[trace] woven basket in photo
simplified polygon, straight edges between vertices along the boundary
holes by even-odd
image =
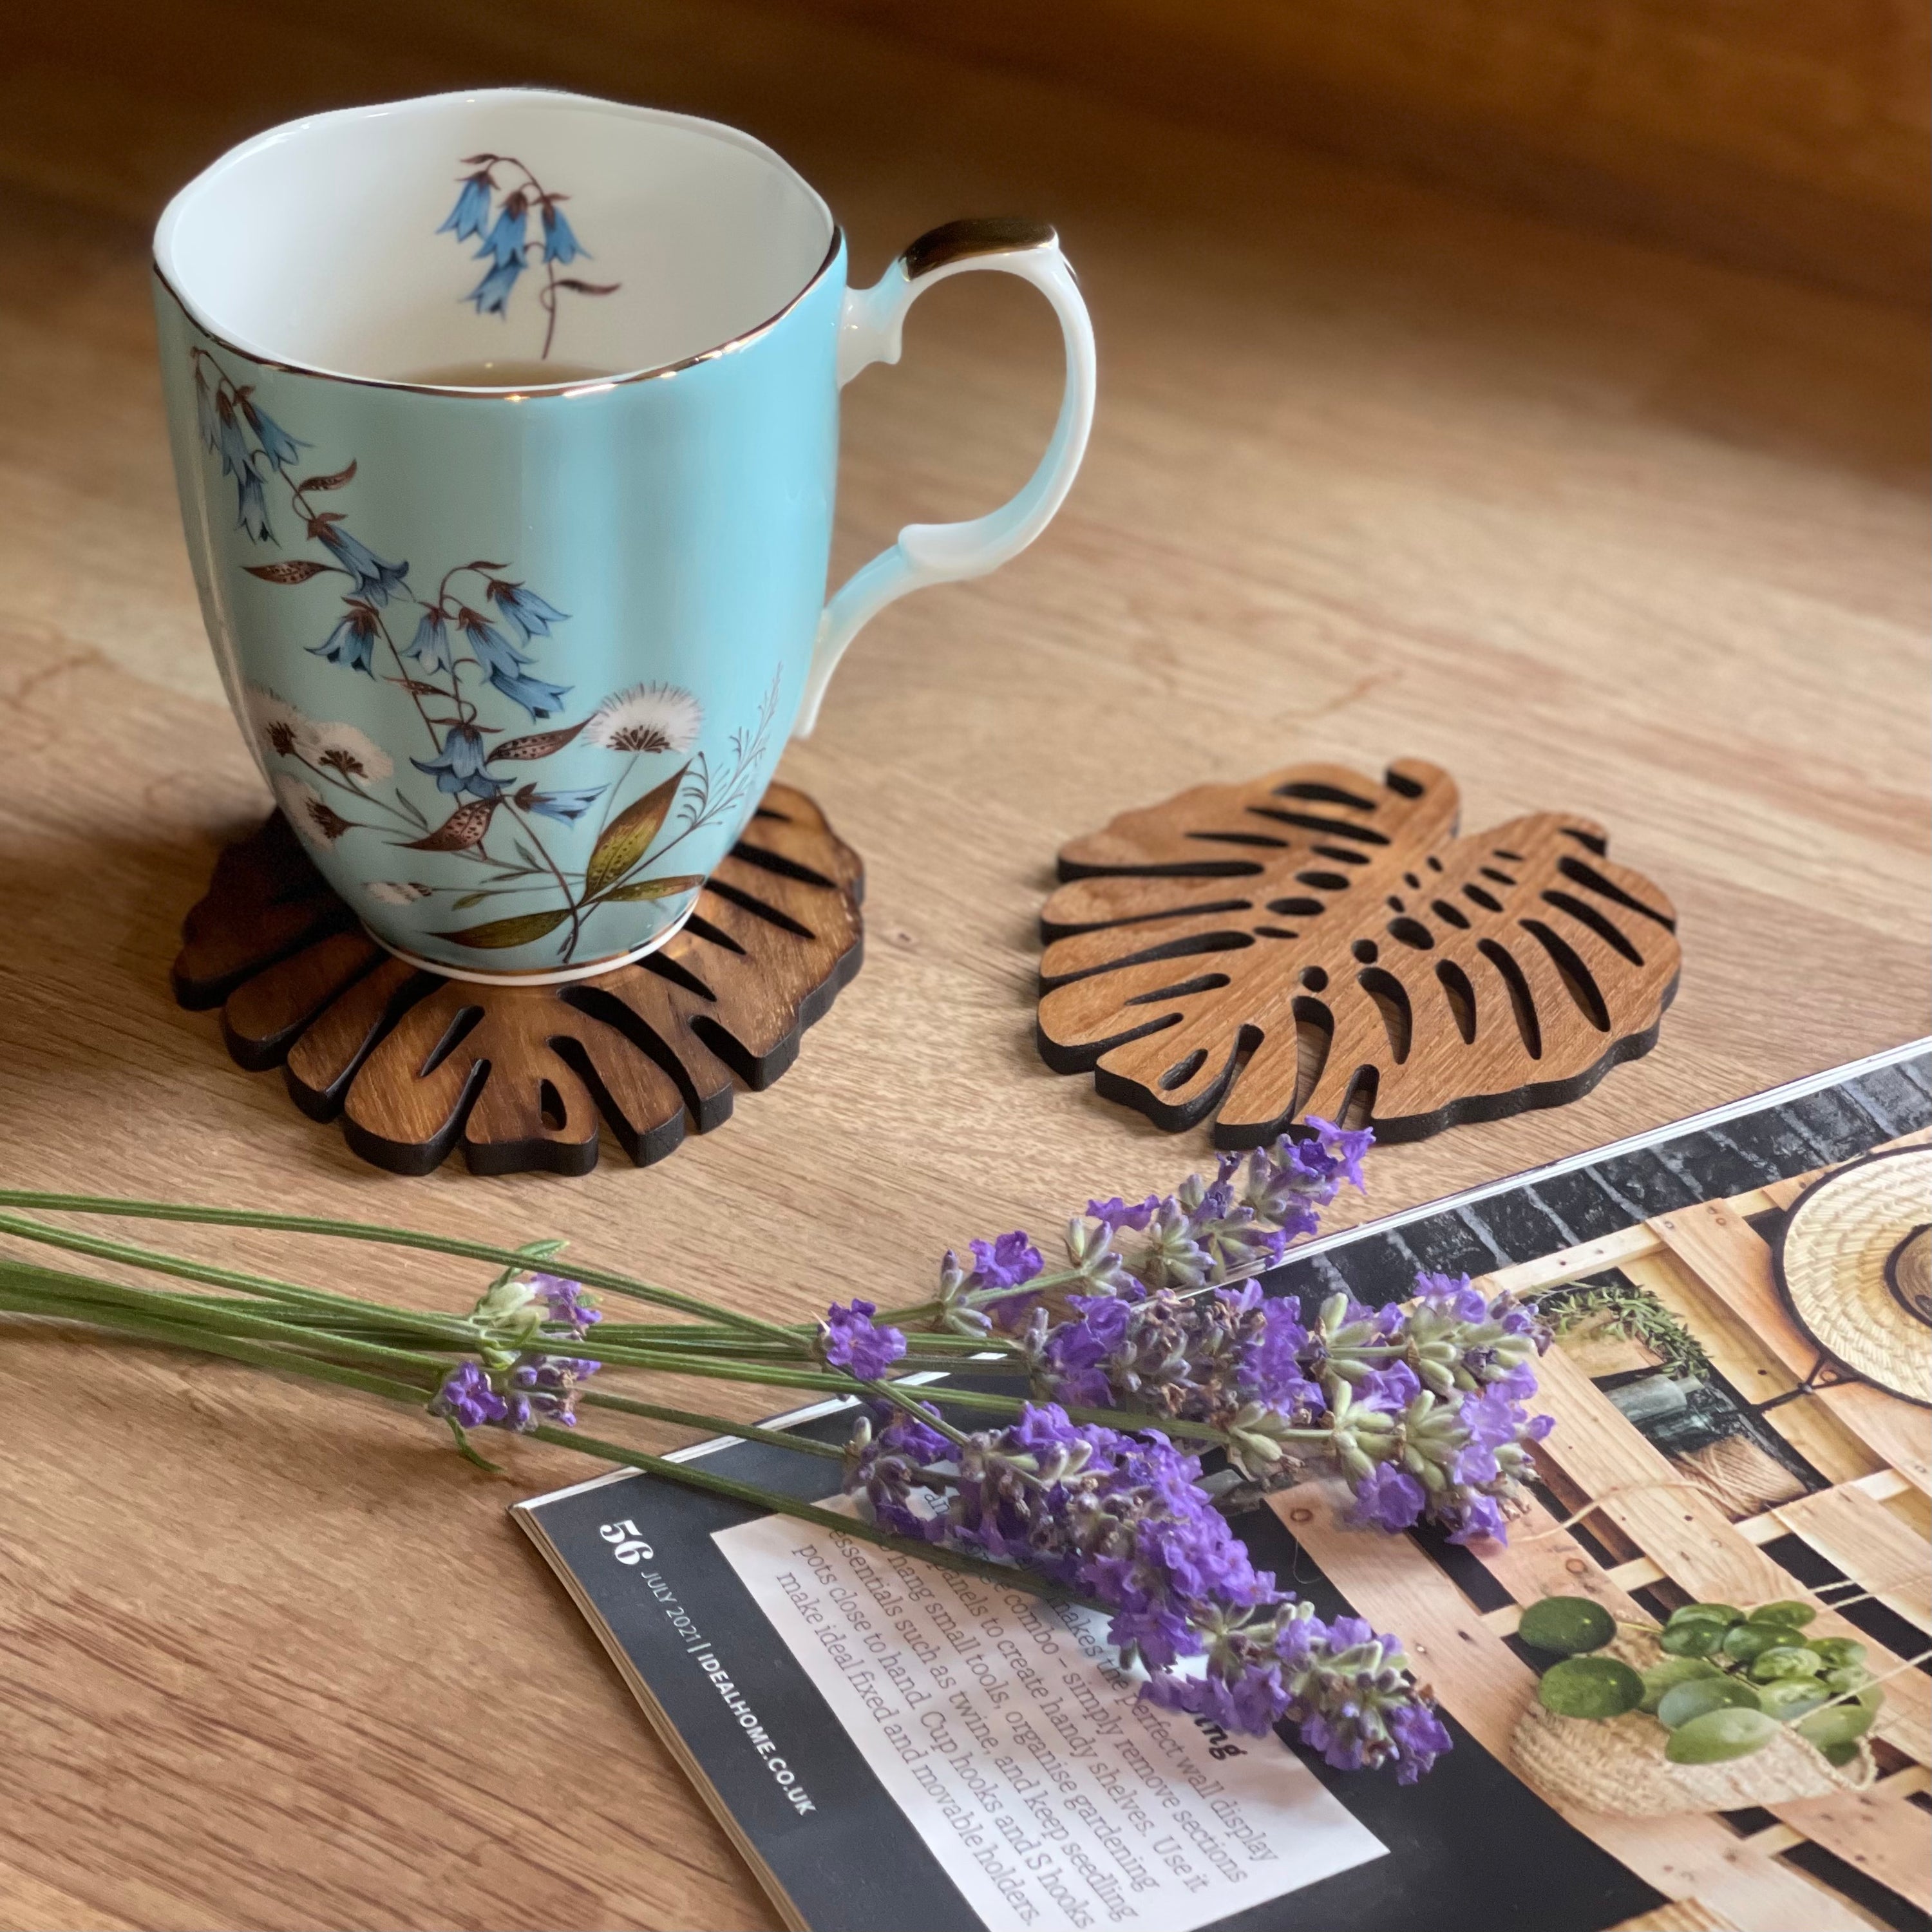
[[[1654,1718],[1635,1712],[1603,1720],[1562,1717],[1532,1700],[1519,1721],[1512,1738],[1512,1754],[1517,1770],[1550,1798],[1563,1805],[1604,1814],[1638,1816],[1728,1811],[1864,1790],[1876,1779],[1876,1767],[1869,1750],[1862,1743],[1857,1757],[1842,1768],[1832,1766],[1816,1749],[1786,1727],[1761,1749],[1745,1757],[1707,1765],[1675,1765],[1664,1756],[1668,1732]],[[1623,1639],[1610,1652],[1640,1670],[1658,1660],[1655,1646]]]

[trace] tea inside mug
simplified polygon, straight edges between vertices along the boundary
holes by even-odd
[[[270,131],[224,158],[176,196],[157,230],[156,262],[164,281],[210,337],[258,360],[319,374],[484,390],[516,390],[675,367],[740,341],[783,314],[831,262],[836,228],[822,200],[776,154],[752,137],[716,124],[561,94],[502,89],[327,114]]]
[[[506,358],[497,361],[469,361],[406,372],[399,380],[407,383],[428,387],[485,389],[520,389],[609,380],[619,371],[558,361]]]

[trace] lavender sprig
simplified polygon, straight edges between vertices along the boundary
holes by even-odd
[[[1150,1671],[1150,1696],[1252,1730],[1287,1718],[1332,1762],[1419,1772],[1448,1740],[1394,1642],[1345,1618],[1328,1625],[1253,1568],[1228,1520],[1229,1473],[1209,1474],[1175,1437],[1226,1458],[1250,1490],[1326,1466],[1350,1472],[1358,1516],[1392,1528],[1427,1516],[1480,1534],[1515,1480],[1539,1334],[1527,1316],[1454,1282],[1426,1283],[1416,1310],[1372,1314],[1342,1298],[1306,1324],[1292,1303],[1264,1298],[1251,1277],[1279,1262],[1345,1184],[1358,1186],[1370,1135],[1312,1121],[1309,1135],[1218,1164],[1164,1197],[1094,1202],[1066,1227],[1061,1268],[1022,1231],[970,1244],[970,1267],[947,1255],[935,1300],[888,1313],[856,1295],[806,1325],[771,1322],[602,1269],[548,1273],[558,1243],[509,1251],[408,1230],[166,1204],[0,1192],[0,1203],[279,1228],[487,1258],[503,1269],[466,1316],[423,1316],[0,1216],[0,1230],[210,1283],[220,1296],[136,1290],[0,1262],[0,1306],[91,1322],[419,1404],[447,1421],[468,1455],[467,1430],[494,1427],[692,1481],[682,1466],[572,1433],[580,1404],[778,1442],[774,1432],[585,1387],[601,1368],[620,1366],[861,1395],[870,1404],[844,1460],[868,1516],[852,1533],[914,1544],[938,1562],[1108,1611],[1114,1641]],[[902,1381],[914,1367],[961,1366],[963,1359],[1021,1378],[1028,1394],[949,1390],[955,1411],[994,1418],[970,1435],[923,1405]],[[656,1303],[672,1319],[610,1323],[584,1291],[587,1282]],[[818,1520],[824,1512],[749,1488],[742,1499]]]
[[[848,1449],[845,1488],[863,1494],[874,1521],[907,1538],[1029,1569],[1112,1612],[1108,1640],[1150,1671],[1142,1696],[1238,1730],[1262,1735],[1286,1718],[1331,1765],[1352,1770],[1394,1763],[1400,1782],[1413,1782],[1451,1742],[1429,1695],[1403,1664],[1400,1642],[1350,1618],[1329,1624],[1251,1564],[1247,1552],[1201,1485],[1201,1464],[1153,1430],[1138,1436],[1073,1423],[1057,1406],[1030,1407],[1015,1426],[951,1442],[916,1414],[860,1418]],[[1173,1669],[1182,1659],[1205,1655],[1204,1675],[1184,1676]]]

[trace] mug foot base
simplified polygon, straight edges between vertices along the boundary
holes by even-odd
[[[206,894],[188,915],[172,977],[176,1000],[194,1010],[220,1006],[223,1036],[232,1058],[252,1072],[280,1065],[295,1105],[315,1120],[340,1119],[346,1142],[363,1159],[395,1173],[427,1174],[458,1148],[473,1172],[590,1172],[606,1126],[636,1164],[647,1165],[729,1118],[739,1085],[759,1091],[784,1075],[797,1055],[802,1031],[826,1011],[861,963],[862,866],[806,794],[776,784],[683,922],[638,956],[593,963],[579,976],[464,974],[392,953],[370,938],[347,904],[323,881],[280,813],[220,856]]]
[[[446,979],[472,985],[508,988],[560,986],[598,977],[635,964],[661,950],[682,930],[696,911],[699,899],[694,896],[691,904],[662,932],[639,947],[589,962],[553,970],[525,973],[467,970],[422,957],[386,940],[363,924],[365,934],[394,957],[424,972],[432,973]]]

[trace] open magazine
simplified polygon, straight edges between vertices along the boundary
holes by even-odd
[[[514,1506],[514,1513],[592,1624],[648,1717],[793,1926],[828,1932],[1145,1927],[1154,1932],[1468,1932],[1613,1928],[1682,1898],[1736,1924],[1922,1924],[1925,1698],[1918,1675],[1877,1750],[1886,1776],[1845,1816],[1606,1820],[1548,1802],[1510,1766],[1508,1701],[1530,1678],[1513,1651],[1516,1570],[1423,1538],[1401,1540],[1402,1562],[1358,1563],[1370,1538],[1323,1532],[1331,1514],[1277,1498],[1237,1523],[1256,1562],[1328,1616],[1351,1610],[1402,1629],[1441,1698],[1456,1746],[1418,1786],[1335,1772],[1286,1738],[1240,1737],[1140,1700],[1093,1616],[637,1473],[618,1473]],[[1409,1295],[1418,1268],[1490,1276],[1546,1290],[1573,1402],[1583,1402],[1611,1480],[1559,1456],[1538,1496],[1544,1525],[1614,1492],[1617,1469],[1664,1470],[1664,1486],[1690,1497],[1720,1556],[1733,1546],[1796,1588],[1858,1582],[1861,1563],[1891,1564],[1844,1611],[1880,1655],[1921,1650],[1924,1584],[1897,1574],[1907,1517],[1891,1503],[1925,1490],[1923,1412],[1822,1358],[1804,1366],[1767,1316],[1753,1330],[1723,1299],[1744,1294],[1815,1178],[1932,1128],[1932,1055],[1922,1042],[1600,1150],[1309,1244],[1264,1286],[1316,1300],[1342,1288],[1374,1305]],[[1609,1504],[1544,1552],[1637,1593],[1667,1573],[1645,1556],[1640,1515]],[[726,1440],[679,1452],[742,1479],[822,1501],[820,1466],[768,1445]],[[842,1442],[851,1422],[842,1400],[777,1418],[775,1426]]]

